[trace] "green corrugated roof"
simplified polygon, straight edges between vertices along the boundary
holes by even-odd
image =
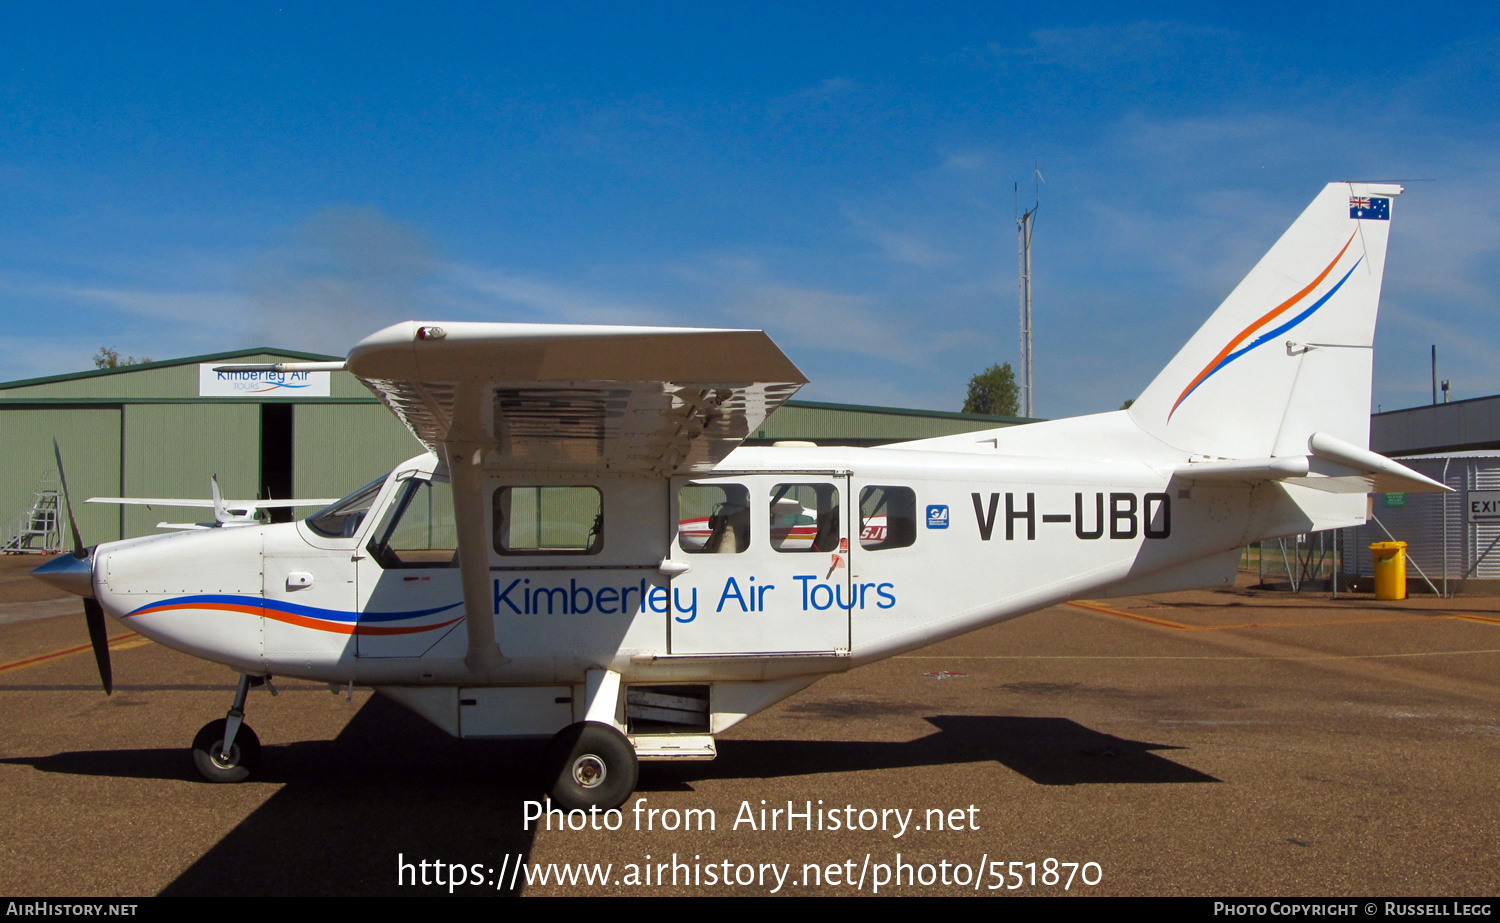
[[[173,359],[145,362],[76,372],[0,383],[0,390],[136,372],[207,362],[233,359],[256,355],[267,355],[284,356],[303,361],[341,361],[344,357],[318,354],[266,347],[259,347]]]
[[[1040,422],[1043,418],[1029,418],[1016,416],[983,414],[933,410],[797,400],[788,400],[784,406],[788,407],[849,412],[888,414],[912,417],[921,417],[992,423],[999,425],[1014,425],[1035,422]]]

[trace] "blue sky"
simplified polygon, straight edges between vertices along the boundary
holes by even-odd
[[[802,398],[958,410],[969,375],[995,361],[1017,361],[1015,209],[1031,204],[1033,163],[1045,178],[1034,242],[1037,413],[1048,418],[1115,408],[1138,393],[1327,180],[1412,179],[1396,209],[1376,357],[1375,401],[1387,410],[1429,400],[1429,343],[1458,398],[1500,392],[1500,261],[1500,114],[1500,16],[1488,5],[1134,4],[837,4],[193,4],[8,6],[0,57],[0,380],[84,370],[100,345],[159,359],[260,345],[342,354],[367,332],[406,318],[764,327],[811,378]]]

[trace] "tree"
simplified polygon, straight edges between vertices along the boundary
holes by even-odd
[[[969,382],[968,395],[963,406],[963,412],[1015,416],[1018,412],[1019,391],[1011,365],[1007,362],[1002,365],[994,365],[972,377]]]
[[[147,363],[153,361],[148,357],[137,358],[133,356],[127,356],[122,359],[118,351],[109,347],[101,347],[92,360],[96,368],[103,369]]]

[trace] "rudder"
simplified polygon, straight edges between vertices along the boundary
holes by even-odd
[[[1324,189],[1132,405],[1128,413],[1139,427],[1170,445],[1193,454],[1221,458],[1254,458],[1308,453],[1309,436],[1320,431],[1362,448],[1368,447],[1373,340],[1393,198],[1403,190],[1397,185],[1335,182]]]

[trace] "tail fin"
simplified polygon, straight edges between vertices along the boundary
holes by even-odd
[[[216,474],[211,476],[211,488],[212,506],[216,525],[221,525],[231,519],[223,501]]]
[[[1334,183],[1327,186],[1131,406],[1128,413],[1139,427],[1170,445],[1195,454],[1224,458],[1255,458],[1308,453],[1308,438],[1320,431],[1359,448],[1368,448],[1373,340],[1393,198],[1403,190],[1397,185]]]

